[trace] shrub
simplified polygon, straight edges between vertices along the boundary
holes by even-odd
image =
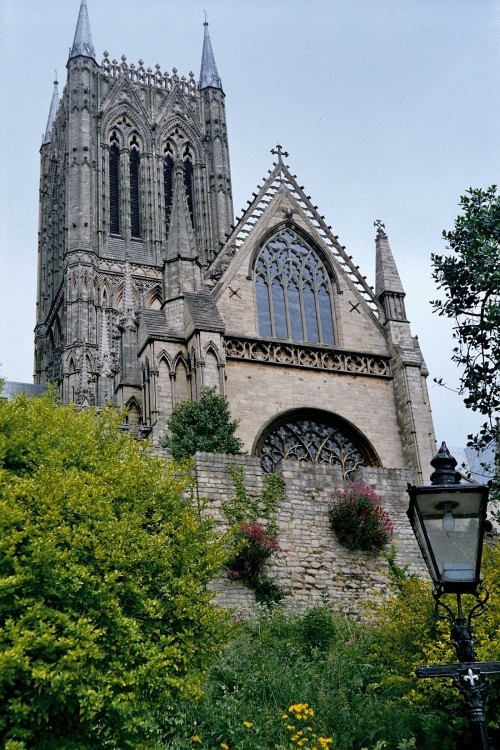
[[[354,482],[345,488],[337,490],[334,495],[334,499],[329,508],[329,514],[330,524],[340,543],[351,550],[380,551],[391,539],[393,531],[393,526],[388,515],[381,506],[381,498],[368,486],[358,482]]]
[[[163,438],[162,445],[171,449],[173,457],[179,461],[194,455],[197,451],[234,454],[242,452],[242,441],[234,435],[238,425],[238,421],[231,421],[229,406],[226,398],[217,394],[214,388],[204,388],[198,401],[184,401],[174,408],[168,423],[170,435]]]
[[[222,565],[225,553],[222,542],[214,539],[213,524],[199,514],[190,485],[191,477],[172,464],[151,456],[146,446],[120,431],[120,417],[112,409],[79,411],[58,405],[51,393],[37,400],[20,397],[11,402],[0,402],[0,705],[0,746],[13,748],[69,748],[76,750],[95,748],[155,747],[157,716],[163,716],[175,695],[198,697],[201,683],[227,635],[227,616],[211,604],[211,593],[206,589]]]

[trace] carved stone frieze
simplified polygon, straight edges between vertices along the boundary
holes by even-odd
[[[305,345],[258,339],[226,337],[225,342],[226,358],[305,368],[338,372],[342,373],[385,378],[391,377],[390,358],[386,356],[354,352],[317,346]]]

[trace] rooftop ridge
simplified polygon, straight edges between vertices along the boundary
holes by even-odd
[[[154,71],[151,67],[145,68],[143,59],[139,60],[137,66],[134,63],[128,64],[126,56],[122,54],[120,63],[115,59],[110,60],[109,53],[105,50],[101,64],[102,75],[109,78],[117,79],[123,76],[127,78],[132,82],[163,89],[170,93],[176,86],[184,93],[193,96],[196,94],[197,88],[194,74],[191,70],[187,76],[178,76],[176,68],[173,68],[172,73],[162,72],[160,64],[156,63]]]

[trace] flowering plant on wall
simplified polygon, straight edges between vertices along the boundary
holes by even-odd
[[[269,605],[273,603],[277,603],[283,599],[283,592],[279,584],[266,574],[264,566],[273,553],[278,552],[280,548],[277,540],[262,523],[246,521],[242,523],[236,534],[237,552],[226,564],[227,575],[232,580],[239,580],[253,590],[257,601],[261,603]]]
[[[239,551],[227,564],[229,578],[246,580],[254,578],[262,573],[264,564],[274,552],[279,551],[279,545],[275,536],[270,535],[263,523],[251,522],[243,522],[237,534]]]
[[[379,551],[390,541],[393,533],[393,525],[388,515],[382,508],[381,499],[372,488],[360,482],[353,482],[346,487],[335,491],[333,500],[329,507],[329,516],[330,524],[340,543],[352,550]]]

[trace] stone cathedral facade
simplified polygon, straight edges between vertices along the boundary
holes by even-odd
[[[97,62],[91,35],[86,0],[82,0],[67,69],[67,80],[59,101],[56,82],[41,153],[39,266],[35,352],[35,383],[57,382],[64,402],[85,406],[112,402],[127,409],[130,430],[157,442],[165,432],[172,409],[184,399],[197,400],[204,387],[212,387],[227,397],[246,451],[271,472],[286,458],[333,466],[346,478],[355,476],[359,467],[408,470],[416,483],[426,479],[435,447],[424,360],[406,317],[403,288],[383,223],[376,222],[375,252],[376,284],[373,290],[287,166],[281,146],[273,149],[274,162],[268,176],[252,195],[243,213],[234,220],[224,93],[205,22],[200,76],[170,73],[108,56]]]

